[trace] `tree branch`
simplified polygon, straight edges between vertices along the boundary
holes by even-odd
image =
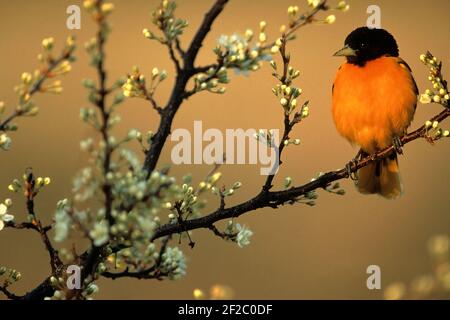
[[[237,237],[237,233],[233,233],[231,234],[224,232],[220,231],[214,224],[212,224],[207,228],[209,229],[217,236],[223,239],[228,241],[229,240],[235,241],[236,237]]]
[[[9,287],[5,285],[2,286],[0,286],[0,292],[2,292],[8,299],[13,300],[19,300],[23,297],[19,296],[18,296],[12,293],[7,289]]]
[[[40,235],[43,243],[45,247],[49,254],[51,267],[53,272],[63,264],[59,257],[58,252],[53,246],[47,234],[51,229],[53,227],[49,226],[42,227],[41,222],[36,220],[32,223],[24,222],[19,224],[13,223],[15,222],[10,222],[6,223],[6,227],[17,229],[28,229],[37,231]]]
[[[48,252],[50,258],[50,262],[52,273],[55,273],[57,269],[64,265],[59,257],[58,252],[53,246],[47,234],[47,233],[51,228],[51,226],[43,227],[41,222],[36,216],[34,209],[34,196],[31,190],[28,193],[30,194],[30,198],[27,201],[27,206],[28,214],[34,217],[34,219],[31,224],[36,226],[35,230],[39,232],[41,239],[44,244],[46,249]]]
[[[48,79],[52,72],[54,70],[65,60],[67,60],[72,54],[74,50],[64,50],[61,55],[57,58],[51,61],[47,69],[41,73],[38,79],[33,85],[30,89],[28,93],[31,97],[41,90],[43,83]],[[0,123],[0,131],[5,131],[8,124],[16,118],[23,115],[24,111],[20,110],[15,110],[13,113]]]
[[[103,163],[103,173],[105,177],[111,168],[111,161],[113,150],[109,143],[109,126],[108,122],[110,114],[106,107],[106,99],[108,94],[106,82],[107,76],[104,64],[105,58],[105,54],[104,47],[107,39],[105,33],[108,28],[108,25],[106,21],[106,16],[101,14],[96,18],[98,29],[96,39],[100,58],[96,66],[96,70],[99,78],[99,96],[95,104],[101,114],[102,120],[102,125],[100,131],[105,145],[105,149]],[[104,246],[98,247],[92,244],[90,249],[82,255],[83,267],[81,274],[81,282],[88,278],[96,269],[101,257],[104,252]],[[113,196],[111,186],[106,180],[103,184],[102,189],[104,196],[105,216],[110,226],[114,224],[114,219],[112,215]],[[99,0],[96,4],[98,12],[102,12],[101,8],[104,0]]]
[[[277,153],[278,166],[281,166],[282,162],[281,160],[281,156],[285,147],[285,141],[289,141],[289,136],[294,126],[298,122],[291,122],[289,113],[285,109],[284,114],[284,130],[282,138],[279,144],[276,149]],[[290,86],[290,79],[288,79],[288,72],[290,60],[290,56],[286,53],[286,44],[287,40],[286,35],[283,35],[281,42],[280,53],[283,63],[283,73],[280,80],[281,83],[286,86]],[[272,187],[272,183],[275,177],[275,173],[268,176],[265,183],[263,187],[263,192],[268,192]]]
[[[195,72],[194,64],[198,53],[202,45],[204,40],[209,32],[213,23],[222,11],[229,0],[217,0],[208,12],[194,37],[189,48],[183,56],[183,60],[184,64],[183,69],[179,69],[170,99],[166,107],[162,110],[160,122],[158,130],[152,140],[152,144],[145,157],[143,168],[147,171],[148,175],[154,170],[158,161],[167,138],[170,133],[173,120],[184,99],[184,93],[188,82]]]
[[[175,46],[177,50],[177,51],[182,58],[184,59],[185,53],[185,52],[181,46],[180,40],[177,36],[175,39]]]
[[[99,57],[96,67],[99,80],[98,98],[96,102],[96,105],[102,117],[102,125],[100,130],[102,135],[103,140],[105,143],[105,149],[103,163],[103,168],[105,177],[110,170],[112,151],[111,147],[109,145],[109,134],[108,132],[109,126],[108,122],[110,114],[106,108],[106,98],[108,94],[106,83],[106,78],[107,76],[104,65],[105,56],[104,47],[106,40],[105,35],[107,24],[104,16],[99,16],[98,21],[98,28],[96,39],[98,45]],[[110,225],[114,224],[114,220],[111,214],[113,197],[111,187],[106,181],[102,187],[105,198],[105,215]],[[101,6],[104,1],[98,1],[97,3],[98,11],[101,12]]]
[[[115,273],[111,272],[106,272],[102,273],[102,276],[113,280],[120,278],[126,278],[147,279],[159,279],[164,276],[158,272],[154,272],[157,271],[154,267],[155,266],[153,266],[149,268],[144,270],[134,272],[130,272],[128,268],[124,271]]]
[[[199,218],[183,221],[183,223],[173,223],[163,225],[156,230],[152,240],[165,236],[201,228],[211,229],[211,225],[218,221],[236,217],[255,210],[266,207],[275,208],[293,201],[309,192],[322,188],[326,188],[329,184],[335,181],[347,178],[349,173],[346,168],[329,172],[312,181],[300,186],[289,189],[284,191],[268,192],[261,191],[258,195],[247,201],[235,206],[227,208],[220,208],[213,212],[205,216]],[[373,162],[384,158],[396,150],[391,146],[374,154],[361,159],[355,163],[351,163],[351,172],[355,172]],[[427,127],[423,126],[418,129],[402,137],[401,141],[404,145],[420,138],[426,138]],[[450,109],[445,109],[439,114],[432,118],[431,121],[436,121],[441,122],[450,116]]]
[[[172,45],[172,43],[167,43],[167,46],[169,51],[169,55],[175,66],[177,72],[178,74],[181,70],[181,67],[180,62],[176,56],[175,53],[174,49]]]
[[[111,272],[105,272],[101,274],[103,277],[108,278],[115,280],[115,279],[127,277],[141,279],[156,279],[160,280],[164,277],[168,275],[168,274],[162,272],[159,268],[162,262],[162,256],[166,250],[168,243],[172,236],[170,235],[163,239],[161,247],[159,253],[158,257],[155,262],[155,264],[145,269],[138,271],[130,272],[128,266],[124,271],[115,273]]]

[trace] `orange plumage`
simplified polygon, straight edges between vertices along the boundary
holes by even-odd
[[[411,74],[398,57],[382,57],[369,62],[363,67],[346,63],[339,69],[334,83],[332,111],[336,127],[340,134],[352,143],[358,144],[365,152],[370,154],[391,145],[394,137],[403,135],[413,118],[417,97],[415,92]]]
[[[359,145],[364,153],[372,154],[391,145],[394,138],[400,137],[405,133],[413,118],[417,101],[417,89],[409,68],[403,60],[397,57],[385,54],[375,58],[361,61],[348,61],[341,66],[337,73],[333,88],[332,111],[335,124],[339,133],[351,143]],[[377,193],[387,198],[397,198],[402,192],[402,187],[399,176],[398,164],[396,154],[392,154],[390,157],[360,169],[357,175],[357,187],[360,192],[368,194]]]

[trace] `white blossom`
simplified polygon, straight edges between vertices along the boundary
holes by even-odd
[[[4,203],[0,204],[0,229],[1,231],[4,227],[6,221],[7,222],[14,220],[14,216],[7,213],[8,209],[8,208]]]
[[[244,248],[242,247],[246,246],[250,244],[250,238],[253,234],[253,232],[245,226],[241,226],[240,224],[237,224],[236,227],[238,231],[237,238],[236,236],[236,241],[239,247]]]
[[[60,242],[65,240],[69,234],[70,226],[72,222],[70,217],[68,213],[67,212],[67,199],[66,199],[59,201],[57,205],[57,209],[55,215],[55,224],[54,231],[55,229],[55,234],[54,238],[56,242]]]
[[[103,221],[97,222],[94,226],[94,227],[90,232],[90,236],[93,238],[95,247],[96,246],[100,246],[106,243],[109,239],[109,229],[108,224],[105,220],[101,220]]]

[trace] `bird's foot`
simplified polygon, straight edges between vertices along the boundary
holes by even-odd
[[[396,136],[393,139],[392,143],[395,150],[397,154],[403,155],[403,148],[402,150],[403,144],[400,137]]]
[[[356,181],[358,180],[358,178],[356,174],[356,171],[353,172],[352,168],[358,164],[359,160],[360,160],[364,157],[365,153],[362,149],[360,149],[354,158],[348,163],[347,163],[345,167],[347,171],[348,176],[351,180]]]
[[[349,178],[354,181],[358,180],[356,174],[353,170],[353,166],[354,167],[358,164],[358,160],[355,158],[350,161],[350,162],[345,165],[345,168],[347,172]]]

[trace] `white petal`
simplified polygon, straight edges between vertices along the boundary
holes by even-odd
[[[4,227],[4,223],[1,219],[0,222],[0,232]]]
[[[0,215],[4,215],[7,211],[7,208],[5,204],[4,206],[3,202],[1,205],[0,203]]]
[[[4,222],[8,222],[13,220],[14,218],[14,216],[9,214],[5,214],[2,219]]]
[[[426,94],[422,94],[420,97],[420,99],[419,99],[422,104],[427,104],[431,103],[431,98],[430,96]]]

